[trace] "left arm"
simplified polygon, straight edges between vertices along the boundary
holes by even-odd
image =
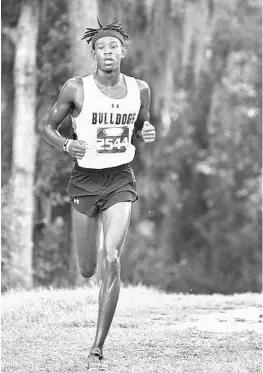
[[[137,79],[137,81],[140,91],[141,101],[141,105],[137,120],[136,120],[134,128],[135,136],[140,142],[154,142],[155,140],[156,135],[154,126],[152,126],[149,122],[150,116],[149,112],[150,102],[151,98],[150,89],[147,83],[143,81]]]

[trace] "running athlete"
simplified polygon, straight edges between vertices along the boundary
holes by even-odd
[[[44,129],[44,136],[46,141],[57,148],[66,151],[76,160],[67,189],[73,206],[73,225],[76,235],[77,253],[80,271],[84,277],[89,278],[94,275],[97,264],[97,257],[100,241],[100,232],[103,228],[102,281],[99,298],[99,306],[96,336],[89,355],[89,366],[91,371],[93,363],[103,366],[103,347],[115,312],[120,290],[120,255],[126,236],[130,220],[132,202],[137,201],[136,182],[130,163],[134,159],[135,148],[131,141],[134,134],[139,141],[147,143],[155,141],[155,129],[149,122],[150,89],[146,82],[125,75],[120,72],[121,61],[126,55],[125,41],[128,37],[122,25],[116,21],[104,28],[98,19],[99,29],[88,28],[83,38],[92,45],[91,53],[97,64],[96,73],[81,77],[77,76],[68,80],[62,88]],[[68,114],[71,114],[74,131],[73,139],[62,138],[57,129]]]

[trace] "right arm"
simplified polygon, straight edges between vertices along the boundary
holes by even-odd
[[[43,135],[46,142],[55,147],[62,150],[63,146],[67,139],[61,136],[58,130],[59,125],[62,123],[65,118],[71,111],[74,106],[74,99],[76,92],[78,88],[77,83],[75,79],[69,79],[64,85],[61,90],[59,94],[58,98],[56,102],[51,110],[49,117],[43,131]],[[80,140],[73,140],[70,144],[68,151],[73,157],[80,159],[85,155],[85,142]]]

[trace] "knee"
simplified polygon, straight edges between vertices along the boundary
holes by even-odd
[[[110,263],[115,263],[119,262],[119,257],[118,250],[116,248],[112,248],[106,247],[106,253],[107,261]]]
[[[107,251],[106,260],[107,263],[106,268],[108,272],[108,274],[112,276],[113,277],[119,276],[120,274],[120,260],[118,252],[116,249],[111,249],[113,250],[108,249]]]
[[[79,267],[81,275],[86,278],[90,278],[95,274],[96,270],[96,264],[90,265],[91,264],[87,265],[84,265],[80,264]]]

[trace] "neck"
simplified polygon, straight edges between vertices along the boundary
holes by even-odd
[[[121,77],[120,69],[118,67],[116,70],[110,71],[109,72],[98,69],[97,70],[95,74],[95,78],[98,83],[107,86],[114,86],[120,81]]]

